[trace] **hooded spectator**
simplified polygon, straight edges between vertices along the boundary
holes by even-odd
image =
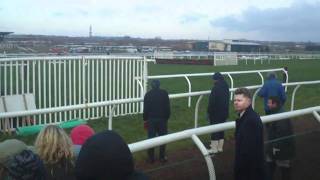
[[[85,141],[95,133],[93,129],[87,125],[79,125],[72,129],[70,135],[72,141],[74,145],[83,145]]]
[[[223,76],[220,72],[215,72],[212,77],[214,86],[212,87],[211,92],[209,97],[209,101],[207,111],[208,115],[208,119],[211,125],[216,124],[222,123],[226,122],[227,119],[229,114],[229,99],[230,101],[229,87]],[[214,153],[222,152],[223,150],[224,138],[224,132],[222,131],[223,132],[213,133],[211,135],[211,145],[210,143],[211,151]]]
[[[73,148],[75,156],[77,158],[80,151],[81,147],[87,139],[93,135],[95,133],[93,129],[87,125],[80,125],[78,126],[77,126],[71,130],[70,136],[73,143]]]
[[[45,168],[41,160],[38,155],[34,154],[32,151],[27,148],[26,144],[21,141],[12,139],[0,143],[0,179],[26,180],[46,180],[46,175]]]
[[[121,137],[116,133],[112,131],[103,131],[92,136],[84,143],[81,149],[80,153],[76,162],[76,167],[75,171],[77,180],[90,180],[94,179],[109,180],[116,180],[139,179],[144,180],[148,178],[141,173],[137,173],[134,169],[134,164],[132,155],[127,145]]]

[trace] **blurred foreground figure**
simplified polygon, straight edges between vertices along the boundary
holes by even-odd
[[[75,171],[77,180],[147,180],[148,178],[142,173],[135,171],[134,166],[133,158],[128,146],[120,136],[116,132],[107,130],[97,133],[89,138],[87,140],[83,145],[80,151],[78,158],[76,162],[76,167]]]

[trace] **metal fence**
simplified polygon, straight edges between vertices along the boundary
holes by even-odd
[[[142,57],[124,57],[102,56],[74,56],[72,57],[35,57],[13,58],[6,58],[0,59],[0,88],[1,96],[5,96],[19,94],[34,94],[36,103],[38,109],[42,109],[68,106],[97,102],[143,97],[142,89],[135,77],[143,77],[145,72],[144,70],[146,59]],[[37,119],[37,124],[57,123],[71,119],[80,118],[84,119],[97,118],[108,115],[112,107],[93,107],[63,112],[42,114],[33,118]],[[114,115],[121,115],[137,113],[143,110],[140,102],[123,104],[115,110]],[[145,84],[144,79],[141,79],[140,83]],[[10,118],[11,124],[13,120]]]

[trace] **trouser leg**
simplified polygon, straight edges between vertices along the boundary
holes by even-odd
[[[167,121],[161,121],[159,124],[158,132],[159,136],[166,135],[167,133]],[[165,159],[166,153],[165,154],[166,146],[167,145],[162,145],[160,146],[159,157],[161,159]]]
[[[274,179],[274,175],[276,166],[274,161],[270,161],[266,162],[266,180],[272,180]]]
[[[154,123],[152,121],[148,121],[149,124],[148,129],[148,138],[154,138],[156,136],[156,132]],[[150,148],[149,150],[148,148],[148,157],[150,161],[154,161],[154,148]]]
[[[291,167],[282,167],[280,168],[281,172],[282,180],[291,180]]]

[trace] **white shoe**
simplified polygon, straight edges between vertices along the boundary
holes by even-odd
[[[211,146],[211,152],[214,153],[218,153],[218,149],[219,141],[213,140],[215,141],[211,141],[210,148]]]
[[[220,139],[218,142],[218,150],[219,152],[223,152],[224,139]]]

